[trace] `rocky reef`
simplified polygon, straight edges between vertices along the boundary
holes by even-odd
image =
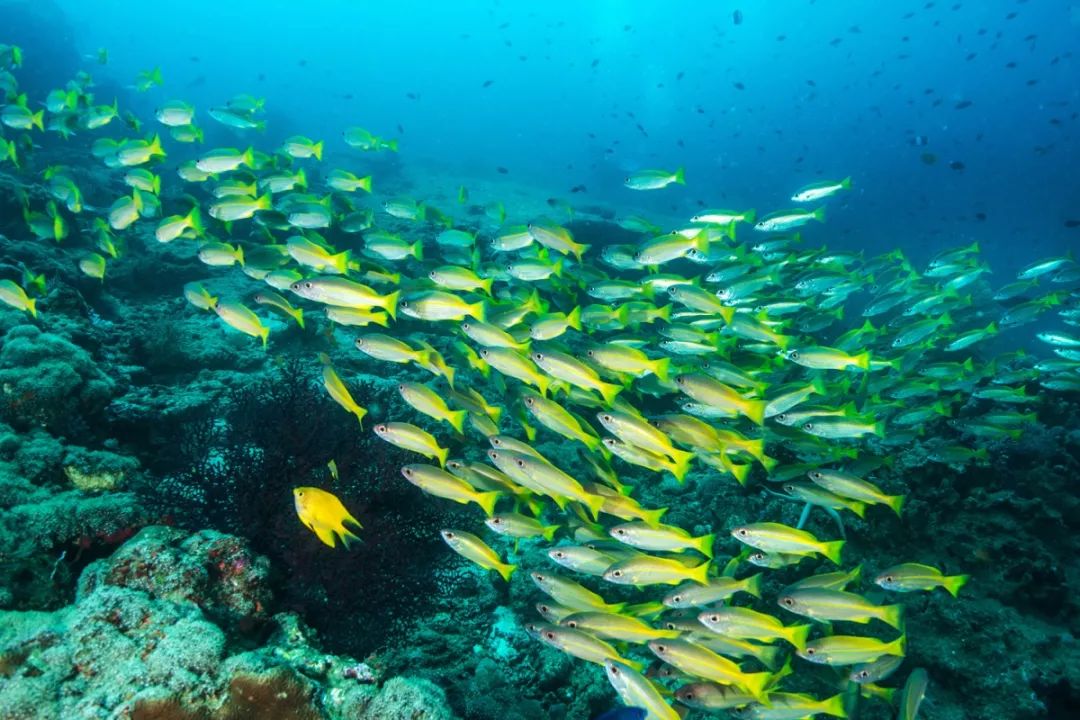
[[[89,564],[80,575],[74,604],[53,612],[0,612],[0,714],[5,720],[85,718],[180,719],[229,720],[254,717],[285,720],[336,718],[355,720],[449,720],[453,717],[442,689],[427,680],[402,676],[381,679],[368,665],[323,651],[313,633],[295,613],[273,613],[268,560],[253,553],[243,539],[211,531],[189,533],[164,526],[147,526],[109,557]]]

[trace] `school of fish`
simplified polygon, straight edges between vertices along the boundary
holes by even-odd
[[[197,108],[181,100],[164,101],[149,120],[97,100],[88,72],[33,101],[18,90],[19,48],[0,45],[0,167],[47,189],[48,199],[22,196],[28,235],[68,250],[81,273],[100,281],[145,242],[180,243],[205,265],[209,279],[175,288],[193,307],[274,351],[274,328],[286,323],[348,340],[350,359],[379,374],[395,362],[429,372],[428,382],[399,382],[402,403],[371,423],[327,354],[318,358],[325,392],[369,432],[420,457],[400,474],[428,496],[479,507],[473,526],[441,531],[450,549],[506,581],[535,584],[538,616],[522,622],[538,641],[602,668],[621,700],[654,720],[675,720],[680,705],[759,720],[851,715],[860,701],[892,703],[905,720],[915,717],[929,680],[920,668],[895,681],[909,647],[899,594],[943,589],[955,598],[969,578],[912,560],[868,574],[845,558],[844,513],[867,519],[902,513],[909,488],[889,469],[891,453],[923,437],[932,461],[958,467],[988,460],[988,444],[1020,436],[1043,392],[1080,392],[1080,266],[1069,256],[1032,262],[1013,282],[992,290],[976,243],[941,252],[918,268],[899,251],[873,257],[803,243],[825,219],[829,199],[851,192],[851,177],[795,189],[790,207],[759,216],[754,210],[705,209],[675,228],[633,215],[618,221],[638,242],[594,247],[578,242],[562,217],[512,217],[494,198],[478,216],[465,214],[469,190],[459,189],[459,208],[440,208],[422,199],[377,196],[378,180],[361,171],[365,153],[397,152],[398,144],[359,127],[345,129],[338,146],[295,135],[273,148],[257,148],[264,101],[243,94],[217,107]],[[696,535],[664,521],[666,509],[639,503],[641,485],[658,486],[668,475],[677,483],[725,478],[785,498],[803,509],[792,526],[769,517]],[[299,519],[329,547],[359,539],[344,524],[360,527],[341,501],[323,488],[294,490]],[[65,140],[112,172],[110,188],[83,186],[77,168],[37,166],[34,146],[43,133]],[[26,267],[21,278],[0,278],[0,301],[43,321],[48,315],[47,279]],[[1037,339],[1053,353],[985,353],[1000,331],[1054,317]],[[848,680],[848,691],[811,694],[789,690],[817,664],[837,668]],[[626,178],[627,189],[650,192],[687,182],[680,169],[641,171]],[[250,278],[250,292],[242,297],[210,293],[215,274],[240,272]],[[203,148],[203,119],[230,127],[241,147]],[[518,570],[521,543],[541,543],[551,564]],[[137,92],[164,85],[157,68],[135,79]],[[823,516],[818,533],[804,529],[814,508]],[[409,407],[425,418],[424,427],[404,420]],[[88,203],[112,191],[107,208]]]

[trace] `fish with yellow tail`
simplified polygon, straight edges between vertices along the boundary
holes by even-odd
[[[484,569],[496,571],[508,583],[518,565],[503,563],[496,552],[478,537],[470,533],[458,530],[445,529],[440,531],[440,535],[447,545],[457,553]]]

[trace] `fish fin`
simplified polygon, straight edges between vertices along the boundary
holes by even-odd
[[[826,542],[823,543],[820,553],[837,565],[841,565],[841,553],[846,541],[842,540]]]
[[[847,718],[848,716],[844,703],[846,693],[839,693],[825,700],[820,701],[819,706],[815,712],[820,714],[824,714],[839,718]],[[848,179],[849,184],[851,179]]]
[[[464,423],[468,416],[468,410],[461,410],[459,411],[452,411],[447,417],[448,423],[460,434],[464,434]]]
[[[552,541],[556,532],[560,529],[560,525],[551,525],[549,526],[542,526],[542,535],[546,541]]]
[[[676,450],[673,453],[677,459],[673,462],[665,465],[666,469],[670,472],[680,484],[683,484],[690,469],[695,454]]]
[[[840,186],[845,189],[850,189],[852,186],[852,180],[850,176],[849,176],[840,181]]]
[[[791,626],[787,628],[789,636],[788,639],[796,649],[801,651],[805,649],[807,639],[812,628],[810,624]]]
[[[652,367],[653,372],[660,381],[665,383],[669,382],[669,377],[671,361],[670,357],[658,358],[653,362]]]
[[[904,607],[901,603],[882,607],[882,615],[880,619],[900,632],[904,632],[904,622],[903,613]]]
[[[510,582],[511,576],[518,567],[516,564],[502,564],[496,566],[494,569],[499,573],[506,582]]]
[[[772,679],[772,674],[765,672],[753,673],[742,674],[739,679],[739,684],[758,700],[762,702],[767,700],[766,693],[766,689]]]
[[[568,327],[581,332],[581,306],[579,305],[574,308],[571,312],[566,315],[566,323]]]
[[[708,534],[695,539],[695,548],[705,556],[711,559],[713,556],[713,547],[715,540],[715,534]]]
[[[899,516],[901,515],[901,511],[905,501],[906,496],[902,495],[897,495],[893,496],[886,496],[885,499],[887,505]]]
[[[396,320],[396,315],[400,291],[396,291],[384,296],[385,305],[384,308],[392,319]]]
[[[710,561],[706,561],[695,567],[690,569],[688,576],[690,579],[703,585],[708,585],[708,573],[711,565]]]
[[[958,575],[954,576],[949,576],[944,578],[943,585],[948,592],[954,597],[957,597],[960,590],[970,580],[970,575]]]
[[[685,173],[683,167],[678,167],[673,176],[673,182],[677,184],[685,185]]]
[[[609,406],[613,403],[617,395],[623,390],[623,386],[611,383],[601,383],[598,388],[598,390],[606,402]]]
[[[443,448],[436,446],[435,454],[440,463],[440,467],[445,468],[446,462],[450,451],[449,448]]]
[[[604,502],[603,496],[595,495],[585,495],[581,502],[586,505],[592,515],[594,521],[597,520]]]
[[[485,512],[488,517],[492,516],[494,513],[495,504],[501,496],[501,493],[494,491],[479,493],[475,496],[475,500]]]
[[[652,527],[655,527],[660,524],[661,517],[667,512],[668,508],[660,508],[652,510],[646,510],[641,513],[643,522]]]
[[[903,657],[906,656],[906,647],[907,643],[906,638],[906,634],[901,634],[896,640],[886,645],[887,653],[885,654],[896,655]]]
[[[309,526],[322,543],[333,549],[336,545],[336,537],[333,530],[323,527],[317,527],[313,524]]]
[[[744,591],[756,598],[761,598],[761,585],[763,573],[758,573],[745,579],[744,584]]]
[[[813,218],[819,222],[825,222],[825,206],[822,206],[813,211]]]

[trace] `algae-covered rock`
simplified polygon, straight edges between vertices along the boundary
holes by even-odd
[[[44,427],[53,430],[63,430],[76,421],[88,422],[101,412],[109,402],[115,390],[115,383],[97,365],[89,352],[56,334],[44,332],[34,325],[21,325],[7,332],[0,350],[0,411],[6,421],[19,428]]]
[[[266,617],[266,608],[272,603],[267,586],[268,564],[239,538],[210,531],[189,534],[171,527],[147,527],[110,557],[88,565],[79,581],[76,603],[54,612],[0,612],[0,717],[4,720],[67,720],[71,718],[130,718],[134,720],[339,720],[453,720],[444,694],[436,684],[417,678],[390,678],[382,688],[360,681],[347,670],[358,666],[356,659],[323,653],[312,633],[294,614]],[[275,630],[260,635],[249,632],[251,618],[261,618]]]
[[[253,553],[240,538],[207,530],[190,535],[182,530],[161,526],[146,527],[110,557],[87,566],[79,581],[78,592],[80,597],[88,595],[104,584],[140,590],[154,597],[177,603],[188,602],[196,605],[221,622],[232,624],[266,618],[270,597],[268,585],[269,566],[266,559]]]

